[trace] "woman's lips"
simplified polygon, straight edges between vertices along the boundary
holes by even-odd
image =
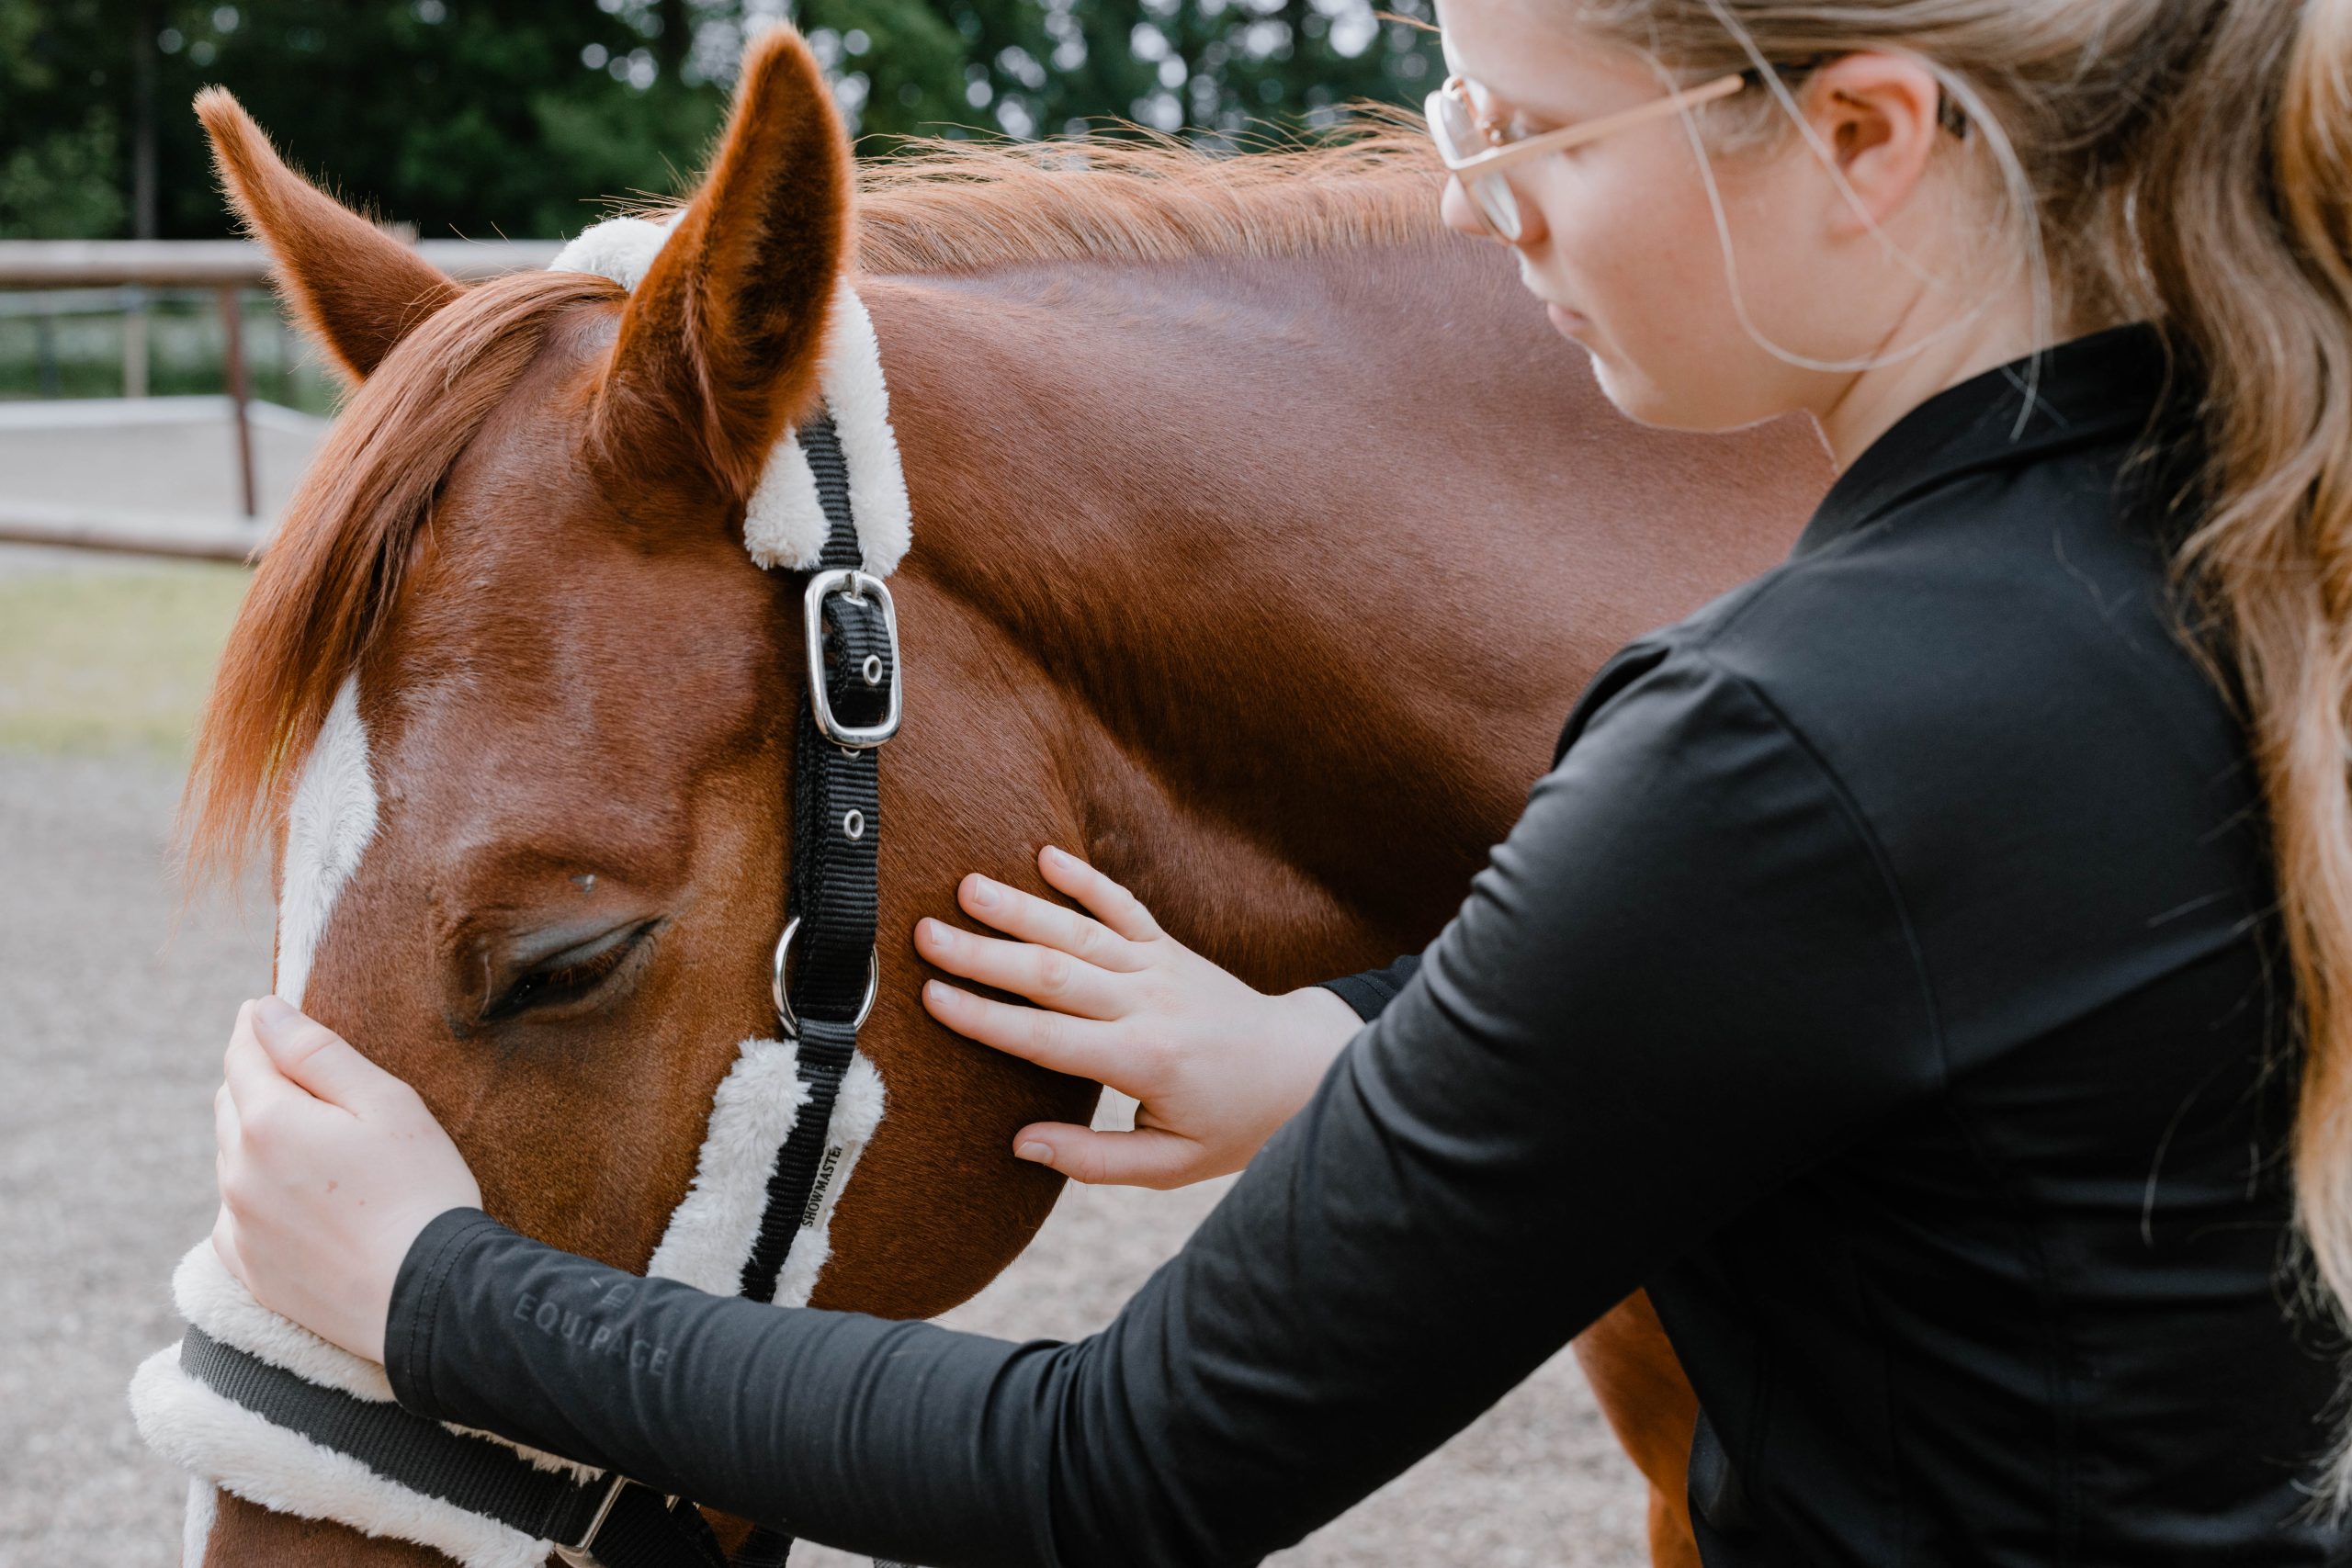
[[[1556,303],[1546,302],[1546,314],[1555,329],[1566,335],[1576,336],[1590,329],[1591,323],[1589,318],[1581,313]]]

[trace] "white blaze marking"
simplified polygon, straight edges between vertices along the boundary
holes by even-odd
[[[369,768],[367,735],[356,707],[356,676],[344,681],[304,763],[289,807],[281,877],[277,937],[277,995],[299,1010],[302,1003],[310,973],[337,899],[356,867],[378,826],[378,802]]]

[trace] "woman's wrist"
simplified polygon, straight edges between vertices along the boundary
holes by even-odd
[[[1276,1005],[1276,1037],[1297,1066],[1291,1078],[1295,1099],[1284,1108],[1283,1121],[1297,1112],[1313,1095],[1333,1060],[1363,1026],[1363,1021],[1345,1000],[1321,985],[1312,985],[1269,998]]]
[[[427,1223],[411,1244],[399,1267],[389,1300],[383,1331],[383,1362],[397,1402],[419,1414],[441,1415],[432,1382],[432,1345],[446,1280],[461,1247],[482,1231],[503,1228],[480,1208],[461,1206],[447,1209]]]
[[[1326,987],[1316,983],[1273,998],[1285,1009],[1290,1026],[1299,1039],[1315,1046],[1326,1066],[1363,1026],[1363,1021],[1347,1001]]]

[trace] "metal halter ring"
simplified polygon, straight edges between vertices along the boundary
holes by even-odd
[[[787,996],[786,971],[791,945],[802,921],[797,916],[787,921],[775,949],[772,982],[772,997],[781,1021],[788,1036],[797,1038],[800,1032],[799,1021]],[[864,997],[851,1027],[854,1031],[864,1027],[877,999],[879,977],[878,954],[870,948],[868,975]]]

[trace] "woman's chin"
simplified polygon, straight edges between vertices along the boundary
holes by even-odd
[[[1724,420],[1708,416],[1715,411],[1689,406],[1689,399],[1678,399],[1655,378],[1645,374],[1611,345],[1588,317],[1561,306],[1546,304],[1547,314],[1559,332],[1586,351],[1598,387],[1615,410],[1634,423],[1663,429],[1708,432],[1736,427]]]
[[[1609,402],[1623,415],[1641,424],[1668,429],[1688,428],[1683,419],[1678,418],[1673,400],[1663,395],[1656,383],[1598,348],[1589,341],[1579,339],[1589,355],[1598,386]]]

